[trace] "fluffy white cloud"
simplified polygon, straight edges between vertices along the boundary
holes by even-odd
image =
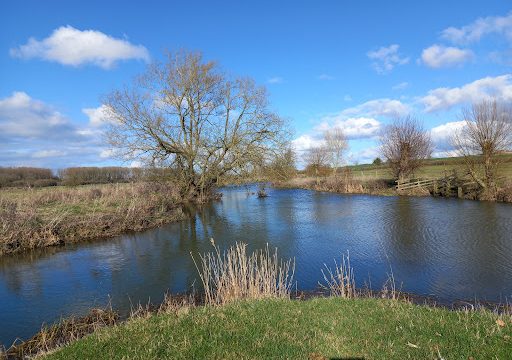
[[[43,166],[52,168],[96,164],[102,162],[101,153],[105,151],[100,141],[101,129],[90,125],[81,126],[73,122],[51,106],[39,100],[32,98],[24,92],[14,92],[13,94],[0,100],[0,166]]]
[[[357,139],[373,137],[377,135],[381,128],[381,123],[377,120],[373,118],[361,117],[353,118],[343,119],[337,118],[325,120],[314,129],[321,133],[327,131],[333,128],[338,128],[342,130],[347,139]]]
[[[100,127],[104,125],[112,122],[113,121],[109,118],[108,107],[105,105],[100,105],[99,107],[95,108],[86,108],[82,109],[82,112],[88,116],[90,125],[94,127]]]
[[[11,96],[0,100],[0,139],[11,138],[35,138],[42,137],[52,139],[62,136],[75,137],[76,135],[73,128],[65,117],[53,108],[38,100],[33,99],[24,92],[14,92]]]
[[[393,44],[387,47],[381,47],[378,49],[367,53],[368,58],[375,61],[371,64],[377,72],[382,74],[389,73],[395,66],[399,65],[403,65],[408,63],[410,59],[399,54],[399,45]]]
[[[296,153],[300,155],[307,150],[311,148],[323,145],[324,143],[323,139],[319,136],[315,136],[307,134],[305,134],[293,140],[292,141],[292,146]]]
[[[409,107],[405,104],[398,100],[391,99],[385,98],[379,99],[371,100],[357,106],[346,109],[341,112],[341,115],[354,117],[361,116],[373,117],[380,116],[393,117],[407,115],[410,111]]]
[[[466,122],[464,121],[455,121],[453,122],[449,122],[435,127],[430,130],[431,137],[437,151],[442,151],[451,150],[452,146],[451,141],[452,136],[459,131],[465,126]]]
[[[425,112],[431,112],[448,109],[456,105],[464,103],[477,102],[490,99],[496,99],[502,101],[512,101],[512,74],[501,75],[503,76],[491,77],[486,77],[460,87],[448,88],[444,87],[430,90],[427,95],[421,98],[420,101],[425,107]]]
[[[466,44],[479,41],[483,37],[490,34],[499,34],[505,36],[507,39],[512,41],[512,12],[504,16],[491,16],[477,19],[477,20],[470,24],[459,28],[455,27],[450,27],[442,31],[441,36],[445,39],[458,44]]]
[[[111,68],[117,61],[124,60],[135,59],[149,61],[149,54],[146,48],[141,45],[134,45],[126,40],[114,38],[99,31],[93,30],[86,30],[82,31],[69,26],[56,28],[50,36],[42,40],[30,38],[27,43],[16,48],[10,50],[11,56],[27,59],[34,58],[39,58],[45,60],[54,61],[64,65],[77,66],[88,63],[100,66],[105,69]]]
[[[474,55],[472,51],[467,49],[462,49],[455,47],[448,47],[440,45],[435,44],[427,48],[422,51],[421,60],[426,66],[433,68],[437,68],[454,66],[465,62],[473,58]]]

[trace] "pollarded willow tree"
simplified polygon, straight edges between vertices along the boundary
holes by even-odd
[[[396,119],[393,123],[385,127],[380,139],[381,145],[381,152],[386,159],[395,177],[399,180],[404,180],[410,176],[422,165],[423,161],[431,156],[433,149],[431,138],[429,133],[424,130],[420,122],[415,118],[410,115],[405,117]]]
[[[499,155],[512,148],[512,107],[496,101],[483,101],[474,104],[469,107],[462,109],[462,115],[464,122],[462,129],[454,134],[452,140],[454,146],[459,156],[463,157],[468,173],[481,187],[485,192],[484,196],[490,200],[494,200],[498,189],[497,182],[499,165],[501,159]]]
[[[251,78],[232,78],[223,73],[215,62],[205,61],[200,53],[182,51],[177,53],[167,53],[166,62],[151,65],[145,74],[136,80],[131,87],[114,91],[106,97],[105,102],[112,123],[107,132],[108,141],[123,158],[138,158],[150,163],[172,167],[185,197],[203,200],[207,198],[221,177],[227,174],[235,174],[254,163],[260,163],[274,151],[281,148],[287,134],[283,120],[269,108],[267,93],[264,87],[257,86]]]

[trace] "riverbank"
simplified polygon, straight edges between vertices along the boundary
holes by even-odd
[[[363,194],[381,196],[418,196],[422,197],[435,196],[445,196],[438,194],[433,194],[426,188],[419,187],[407,190],[396,191],[396,184],[392,179],[380,178],[367,178],[339,176],[335,178],[334,176],[314,177],[304,176],[296,177],[284,182],[276,182],[272,184],[278,188],[302,189],[343,194]],[[512,203],[512,183],[507,180],[498,191],[496,202]],[[464,194],[461,198],[471,200],[480,200],[487,201],[487,198],[478,192],[472,192]],[[454,191],[450,197],[456,196],[458,192]]]
[[[349,358],[447,358],[490,358],[505,359],[512,352],[512,318],[508,315],[497,315],[489,311],[451,311],[446,309],[415,305],[402,301],[366,298],[347,299],[330,297],[298,301],[282,299],[241,301],[222,306],[180,307],[158,314],[132,319],[121,325],[102,329],[47,356],[48,359],[91,358],[99,359],[128,358],[222,358],[226,359],[245,358],[303,358],[308,359]]]
[[[181,206],[183,202],[177,189],[170,184],[143,182],[137,183],[93,185],[70,187],[61,186],[36,189],[0,189],[0,255],[15,253],[30,249],[116,236],[132,231],[140,231],[185,218]]]

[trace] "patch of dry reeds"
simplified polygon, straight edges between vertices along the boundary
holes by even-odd
[[[182,201],[178,189],[169,184],[141,183],[86,186],[73,188],[61,187],[38,189],[0,190],[0,255],[29,249],[104,237],[116,236],[129,231],[139,231],[184,217],[181,208]]]
[[[220,305],[242,299],[285,298],[289,298],[293,284],[295,262],[291,260],[283,261],[277,258],[277,248],[272,254],[268,246],[251,254],[247,254],[247,244],[237,243],[226,251],[222,253],[211,239],[215,251],[200,255],[198,260],[193,258],[204,288],[205,304],[210,305]]]
[[[45,326],[35,335],[30,339],[26,341],[13,344],[5,353],[5,359],[25,359],[41,353],[48,352],[74,341],[94,332],[100,328],[113,325],[117,323],[119,316],[109,308],[104,310],[100,309],[93,309],[88,315],[81,317],[74,317],[65,319],[56,324],[49,327]]]

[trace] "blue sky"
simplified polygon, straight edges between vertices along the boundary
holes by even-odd
[[[267,86],[272,106],[280,115],[289,119],[295,131],[294,144],[299,153],[319,142],[323,131],[334,126],[342,127],[350,139],[350,150],[346,158],[348,163],[367,162],[379,155],[376,137],[380,129],[396,115],[414,114],[423,121],[426,129],[432,131],[437,157],[451,154],[446,138],[460,127],[460,107],[474,101],[491,97],[506,101],[512,101],[512,5],[506,1],[434,1],[422,2],[400,1],[254,1],[192,2],[150,1],[138,2],[116,1],[18,1],[3,2],[0,6],[0,166],[32,165],[56,168],[81,165],[106,165],[116,163],[101,140],[101,96],[127,83],[144,69],[147,63],[162,58],[163,51],[183,48],[202,51],[206,59],[217,60],[225,70],[235,75],[246,75]]]

